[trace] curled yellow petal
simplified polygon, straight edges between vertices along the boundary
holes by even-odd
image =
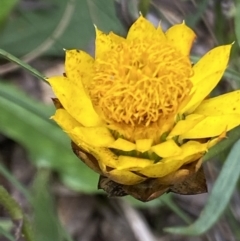
[[[78,85],[74,85],[70,82],[68,78],[59,76],[60,77],[52,77],[47,80],[50,84],[55,94],[61,103],[68,113],[71,113],[71,116],[84,126],[88,127],[101,125],[102,121],[93,108],[92,103],[90,99],[86,93],[82,84],[79,80]]]
[[[195,33],[188,27],[183,23],[181,24],[177,24],[173,26],[167,30],[166,35],[167,39],[176,47],[176,49],[180,50],[180,51],[184,56],[188,56],[190,53],[190,52],[192,45],[193,42],[196,37]]]

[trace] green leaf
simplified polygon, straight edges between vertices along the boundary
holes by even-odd
[[[148,14],[150,7],[150,5],[151,1],[149,0],[140,0],[139,3],[139,4],[138,6],[139,10],[143,16],[146,16]]]
[[[238,0],[236,2],[236,9],[234,25],[235,25],[235,32],[238,44],[240,47],[240,1]]]
[[[0,35],[0,46],[7,51],[17,56],[22,56],[34,50],[39,46],[46,41],[46,39],[50,38],[54,31],[57,27],[60,20],[64,13],[64,8],[69,2],[60,0],[54,9],[53,6],[54,2],[50,1],[45,8],[39,10],[35,9],[35,11],[31,10],[16,9],[15,13],[13,17],[9,19],[5,27],[5,31]]]
[[[1,0],[0,16],[0,26],[7,17],[18,2],[20,0]]]
[[[199,4],[197,6],[197,12],[193,14],[189,14],[186,18],[186,23],[190,28],[194,28],[201,19],[202,16],[206,10],[209,4],[209,1],[207,0],[206,0],[199,2]]]
[[[50,174],[48,170],[40,169],[34,182],[33,189],[33,198],[32,202],[34,209],[34,219],[33,221],[36,241],[51,241],[55,240],[58,241],[62,241],[63,237],[61,232],[59,228],[59,222],[57,218],[56,212],[51,194],[50,195],[49,188]]]
[[[238,179],[240,175],[240,167],[239,163],[240,157],[240,139],[234,145],[223,166],[222,170],[215,183],[213,187],[212,191],[206,204],[200,216],[194,223],[187,227],[166,228],[165,231],[176,234],[186,235],[193,236],[197,236],[203,234],[209,230],[219,219],[223,213],[227,206],[230,200],[235,188],[237,184]]]
[[[33,10],[25,9],[27,10],[18,9],[13,17],[9,19],[5,27],[5,31],[0,36],[0,46],[7,51],[17,56],[22,56],[28,54],[28,56],[35,56],[44,53],[63,55],[62,48],[85,48],[90,40],[94,35],[94,30],[88,10],[86,0],[79,1],[75,0],[53,0],[49,1],[45,1],[45,7]]]
[[[0,237],[1,239],[1,235],[5,237],[6,239],[11,241],[15,241],[15,237],[9,232],[5,230],[5,229],[0,226]]]
[[[52,168],[58,172],[64,183],[73,189],[88,192],[96,191],[97,188],[98,176],[77,158],[71,150],[69,137],[51,120],[49,118],[54,112],[53,108],[42,104],[30,98],[11,86],[0,83],[0,132],[24,146],[29,152],[33,160],[37,166]]]
[[[25,236],[26,240],[33,240],[33,234],[31,224],[25,214],[21,207],[13,198],[7,191],[3,186],[0,186],[0,204],[8,213],[12,220],[18,223],[22,223],[21,233]]]
[[[204,1],[199,2],[197,6],[197,12],[196,12],[193,14],[189,14],[186,18],[186,22],[187,26],[191,27],[189,28],[194,28],[201,19],[201,18],[203,14],[206,10],[208,6],[209,2],[208,0],[204,0]]]
[[[31,202],[34,208],[34,220],[33,220],[35,228],[35,233],[36,241],[63,241],[61,240],[68,241],[73,241],[70,235],[62,226],[57,216],[57,212],[53,197],[51,193],[51,187],[50,183],[51,181],[50,170],[46,169],[39,169],[33,184],[33,193]]]
[[[121,23],[116,16],[114,6],[114,2],[111,0],[66,0],[52,0],[50,1],[45,1],[45,8],[41,9],[36,9],[35,11],[18,9],[13,17],[9,19],[6,25],[5,30],[0,36],[0,44],[1,48],[18,57],[25,56],[24,59],[33,59],[41,54],[50,55],[63,56],[64,54],[63,48],[68,49],[76,48],[77,49],[84,49],[88,48],[89,42],[95,38],[94,23],[103,31],[109,31],[113,30],[119,33],[123,33],[124,31]]]
[[[117,18],[114,6],[114,1],[110,0],[87,0],[89,12],[93,23],[101,30],[107,33],[111,31],[112,31],[117,34],[122,35],[126,34],[126,30],[123,27],[119,19]]]
[[[46,82],[45,76],[44,76],[39,72],[26,63],[25,63],[21,60],[17,58],[11,54],[2,49],[0,49],[0,56],[1,56],[10,61],[20,66],[24,69],[26,70],[33,75],[42,80]]]
[[[30,196],[28,191],[14,176],[3,166],[2,161],[0,158],[0,174],[6,178],[12,185],[22,193],[23,193],[28,200],[30,200]]]

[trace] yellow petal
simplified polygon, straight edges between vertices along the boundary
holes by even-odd
[[[79,138],[75,138],[78,136],[74,135],[71,135],[72,130],[77,127],[82,125],[73,118],[66,110],[61,108],[62,109],[57,109],[55,115],[50,118],[53,119],[68,135],[75,144],[79,143]]]
[[[152,165],[143,169],[138,171],[140,173],[150,178],[156,178],[165,176],[172,172],[176,171],[182,164],[183,163],[179,160],[177,159],[173,161],[168,161],[162,162],[162,161],[158,163]]]
[[[228,131],[232,129],[240,124],[240,114],[227,114],[229,115],[209,116],[205,117],[202,121],[192,128],[192,129],[180,136],[181,139],[204,138],[206,138],[218,136],[225,131]]]
[[[159,156],[163,158],[169,157],[171,156],[180,155],[182,151],[180,147],[171,139],[157,145],[151,147],[151,150],[157,154]]]
[[[179,135],[181,135],[192,129],[193,127],[205,118],[206,117],[202,115],[192,114],[190,115],[188,115],[185,120],[181,120],[177,122],[177,123],[173,128],[167,137],[167,139],[169,139]]]
[[[53,116],[50,118],[57,122],[58,125],[61,126],[62,129],[67,132],[73,130],[75,127],[80,126],[82,125],[74,119],[65,109],[57,109],[54,116]]]
[[[124,170],[118,170],[114,169],[110,171],[107,171],[107,169],[102,169],[103,172],[105,176],[106,176],[112,180],[120,184],[127,185],[134,185],[144,181],[147,179],[143,177],[131,172],[132,171]]]
[[[103,171],[106,170],[107,167],[110,167],[116,169],[120,171],[124,170],[133,171],[138,171],[148,166],[153,164],[155,162],[152,160],[142,158],[127,156],[119,156],[115,159],[118,159],[114,162],[112,161],[108,161],[113,158],[109,156],[111,155],[107,155],[110,157],[99,159],[99,163],[100,167]],[[105,154],[106,156],[106,153]]]
[[[114,32],[110,32],[109,35],[109,36],[112,40],[114,42],[117,44],[119,44],[125,41],[125,38],[122,37],[113,33]]]
[[[118,161],[119,159],[119,165],[115,168],[119,170],[127,169],[133,171],[137,171],[150,165],[154,163],[154,161],[152,160],[142,158],[127,156],[119,156]]]
[[[190,53],[190,52],[192,45],[193,42],[196,37],[195,33],[188,27],[184,24],[186,23],[181,23],[183,24],[178,24],[173,26],[167,30],[166,35],[167,39],[172,43],[172,45],[176,47],[176,49],[180,50],[180,51],[184,56],[188,56]]]
[[[80,51],[75,49],[73,50],[66,50],[65,70],[66,72],[67,77],[72,83],[74,85],[77,87],[79,81],[82,81],[85,87],[92,79],[93,67],[94,60],[90,55],[83,51]]]
[[[107,146],[110,148],[112,148],[124,151],[131,151],[136,149],[136,145],[133,143],[124,139],[120,138],[118,138],[118,139],[114,141],[114,142]]]
[[[81,144],[81,148],[88,152],[92,155],[98,160],[100,168],[102,169],[101,165],[108,167],[115,168],[120,165],[119,164],[118,156],[116,155],[111,151],[107,148],[101,147],[95,147],[88,144],[84,142],[82,143]]]
[[[95,58],[103,58],[107,51],[108,52],[112,50],[113,51],[117,51],[117,49],[123,40],[124,42],[125,40],[125,39],[111,32],[109,34],[105,34],[105,33],[95,28],[96,33],[95,48]]]
[[[80,146],[81,148],[81,143],[84,142],[90,145],[97,147],[105,147],[109,145],[111,143],[115,141],[115,140],[108,129],[104,127],[84,127],[79,123],[64,109],[58,109],[52,119],[54,119],[58,124],[71,138],[74,142],[76,144]]]
[[[222,133],[217,137],[210,140],[209,139],[208,146],[209,149],[215,145],[219,142],[227,137],[227,131],[225,131]]]
[[[219,82],[227,66],[229,58],[231,47],[233,45],[226,45],[224,46],[216,47],[203,56],[193,68],[194,74],[191,80],[194,86],[192,92],[193,90],[193,96],[189,102],[180,111],[181,113],[194,111],[198,106],[208,95]]]
[[[142,39],[150,39],[158,41],[165,40],[166,40],[165,34],[163,32],[159,24],[157,30],[153,24],[142,16],[140,16],[134,23],[130,28],[127,36],[127,40]]]
[[[232,48],[232,44],[228,45],[225,45],[217,47],[211,50],[204,55],[193,67],[194,75],[191,80],[192,80],[193,84],[195,85],[200,82],[204,78],[210,75],[219,71],[224,71],[227,67],[231,49]]]
[[[79,142],[74,142],[78,145],[81,146],[82,141],[84,141],[86,143],[95,147],[106,147],[110,145],[115,141],[115,140],[109,130],[105,127],[82,127],[78,126],[71,131],[70,134],[75,136],[75,140]]]
[[[143,177],[131,172],[132,171],[122,170],[117,170],[115,169],[109,172],[108,172],[107,176],[112,180],[118,183],[125,185],[133,185],[137,184],[146,180],[147,179]]]
[[[182,146],[182,151],[180,155],[168,158],[163,159],[159,162],[155,164],[150,165],[143,169],[138,171],[140,173],[149,177],[156,178],[165,176],[175,171],[181,167],[183,165],[194,161],[201,157],[203,153],[207,151],[208,143],[200,143],[196,141],[190,141],[188,142]]]
[[[120,170],[132,170],[130,171],[138,170],[151,164],[155,162],[152,160],[134,157],[126,156],[119,156],[115,154],[107,148],[99,147],[95,147],[88,144],[84,142],[81,143],[81,148],[88,152],[95,157],[98,161],[101,168],[101,169],[104,167],[108,167]]]
[[[192,155],[200,153],[203,153],[207,151],[208,149],[208,142],[202,143],[201,143],[197,141],[188,141],[188,142],[182,145],[182,150],[183,150],[181,155],[179,155],[179,158],[185,158]]]
[[[240,91],[238,90],[232,92],[215,97],[210,99],[204,100],[201,104],[194,112],[195,113],[202,115],[217,115],[236,114],[240,114]]]
[[[166,41],[167,39],[165,33],[164,33],[160,24],[159,22],[159,24],[156,30],[157,30],[154,36],[155,36],[155,40],[158,41],[156,40],[161,41]]]
[[[143,153],[144,152],[148,151],[151,147],[153,142],[153,139],[139,139],[137,140],[136,141],[136,150]]]
[[[80,80],[77,85],[73,85],[69,80],[68,78],[59,76],[60,77],[52,77],[48,79],[47,79],[51,86],[55,94],[67,112],[71,114],[71,116],[84,126],[88,127],[101,125],[102,121],[93,108],[92,103],[90,99],[86,93],[82,84]]]

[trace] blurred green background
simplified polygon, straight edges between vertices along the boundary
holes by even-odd
[[[0,208],[0,240],[32,240],[17,234],[17,230],[22,230],[21,222],[25,214],[29,217],[34,227],[35,239],[40,241],[79,240],[171,240],[240,240],[240,198],[238,178],[240,171],[240,143],[236,142],[240,135],[239,127],[232,131],[228,138],[206,155],[205,160],[210,160],[205,165],[208,175],[210,193],[192,197],[177,197],[171,194],[166,194],[154,201],[144,204],[130,198],[118,199],[109,199],[101,192],[97,190],[98,175],[89,169],[72,154],[69,139],[49,117],[55,112],[51,100],[52,94],[48,85],[42,81],[41,76],[60,75],[64,70],[64,49],[82,49],[94,55],[94,24],[104,32],[112,31],[120,35],[125,36],[129,28],[140,12],[156,25],[161,19],[161,25],[165,30],[174,24],[184,21],[198,34],[191,56],[194,64],[205,52],[218,45],[234,43],[230,64],[222,80],[211,95],[216,95],[240,88],[239,48],[240,36],[240,1],[156,0],[11,0],[0,0],[0,166],[0,183],[22,207],[23,213],[19,220],[12,221],[6,209]],[[30,70],[26,64],[30,64],[34,69]],[[138,225],[138,229],[134,229],[134,222]],[[180,225],[185,227],[173,228]]]

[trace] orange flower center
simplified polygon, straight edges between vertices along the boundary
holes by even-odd
[[[126,124],[134,127],[140,125],[148,126],[152,123],[156,122],[160,119],[165,119],[177,113],[179,107],[182,102],[189,94],[192,84],[189,78],[192,74],[191,64],[188,58],[184,56],[177,50],[167,42],[156,43],[150,40],[138,41],[126,41],[119,44],[118,48],[106,53],[104,59],[96,59],[94,67],[94,78],[89,87],[89,93],[95,107],[108,124]]]

